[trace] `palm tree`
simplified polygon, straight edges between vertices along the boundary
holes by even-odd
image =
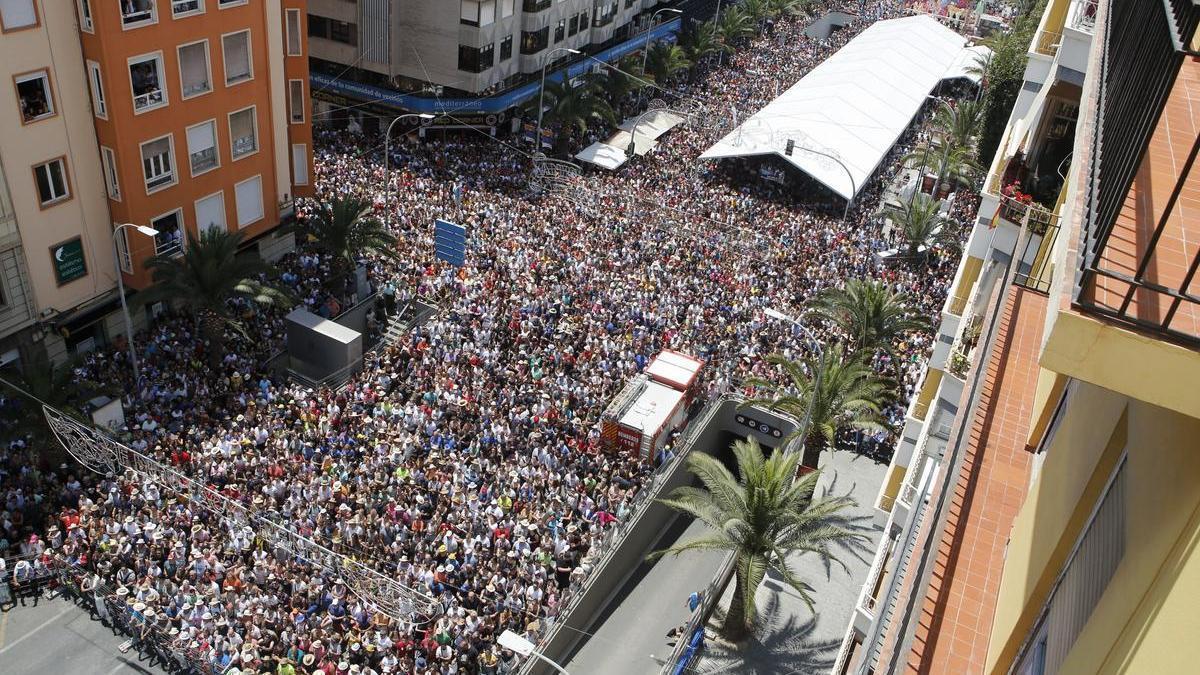
[[[339,196],[330,202],[319,202],[313,217],[304,223],[303,230],[315,245],[333,256],[334,261],[329,280],[330,284],[341,282],[353,272],[357,258],[364,254],[371,253],[396,260],[399,256],[396,248],[397,238],[388,231],[385,225],[373,216],[374,208],[372,202],[364,198]]]
[[[944,140],[948,140],[952,147],[971,147],[978,132],[982,117],[983,108],[979,102],[971,100],[964,100],[953,106],[944,103],[935,111],[932,122],[937,132]]]
[[[768,10],[768,15],[773,18],[785,15],[797,16],[806,12],[813,3],[813,0],[767,0]]]
[[[159,254],[147,260],[144,266],[150,270],[155,285],[139,294],[145,304],[165,301],[178,304],[195,315],[202,333],[209,345],[208,353],[211,363],[219,363],[224,355],[224,330],[227,326],[245,334],[231,300],[241,300],[263,306],[282,306],[292,301],[288,294],[274,285],[260,280],[273,269],[259,257],[250,255],[237,256],[242,234],[209,228],[198,238],[189,232],[186,246],[181,254]]]
[[[696,29],[689,33],[684,45],[688,59],[694,63],[699,63],[707,57],[720,52],[730,53],[732,49],[723,42],[720,32],[716,23],[712,21],[706,21]]]
[[[603,97],[598,95],[594,83],[574,84],[568,77],[559,82],[546,82],[545,92],[548,108],[544,115],[544,123],[556,123],[565,131],[574,130],[581,134],[585,134],[590,124],[600,122],[613,125],[617,123],[616,114],[613,109]],[[566,146],[566,135],[561,133],[557,142],[560,149]]]
[[[30,362],[24,363],[19,371],[4,373],[5,378],[12,380],[16,389],[26,395],[11,398],[10,405],[0,412],[0,419],[5,419],[19,435],[33,435],[35,442],[47,440],[48,429],[39,401],[46,404],[71,417],[85,422],[86,417],[82,410],[82,403],[110,389],[97,382],[79,377],[75,371],[77,360],[55,365],[43,354]]]
[[[801,453],[803,466],[816,467],[822,450],[833,443],[838,431],[849,428],[872,431],[888,430],[880,410],[892,399],[891,383],[875,374],[862,353],[847,354],[841,344],[825,347],[819,357],[811,356],[799,361],[791,361],[780,355],[768,356],[767,362],[783,369],[788,381],[783,385],[754,377],[747,382],[769,395],[747,401],[744,406],[758,406],[787,413],[797,419],[810,419],[807,430],[797,429],[789,439],[804,434]],[[814,385],[819,379],[819,385],[814,393]]]
[[[611,106],[616,107],[630,94],[639,90],[647,85],[635,78],[647,79],[642,71],[640,61],[637,56],[627,55],[618,62],[617,66],[620,70],[609,68],[591,75],[590,85],[595,89],[603,92]],[[629,73],[636,77],[625,74]]]
[[[647,57],[647,71],[656,83],[662,86],[679,73],[691,67],[692,62],[688,60],[685,50],[678,45],[664,42],[657,42],[650,48]]]
[[[768,0],[743,0],[739,6],[742,11],[746,13],[751,23],[756,29],[760,28],[763,21],[770,17],[771,9]]]
[[[755,30],[754,24],[751,18],[737,6],[728,8],[721,16],[718,23],[719,31],[724,43],[731,46],[737,42],[754,34]]]
[[[676,510],[693,516],[715,530],[711,535],[652,553],[650,559],[692,551],[714,550],[731,552],[734,557],[734,594],[721,633],[733,642],[742,641],[753,629],[756,617],[755,593],[768,571],[773,572],[795,590],[812,610],[811,587],[798,578],[788,558],[797,553],[815,553],[826,561],[840,562],[831,550],[834,545],[849,543],[861,536],[841,526],[845,519],[840,512],[855,503],[846,496],[813,498],[819,475],[816,471],[794,481],[798,456],[773,450],[768,459],[753,438],[733,443],[739,477],[735,476],[712,455],[694,452],[687,459],[688,470],[699,478],[705,488],[688,486],[676,488],[662,503]]]
[[[940,212],[940,201],[923,193],[916,193],[910,201],[891,211],[891,217],[906,243],[906,256],[914,260],[924,260],[929,251],[935,247],[940,246],[953,249],[959,245],[958,234],[952,226],[952,222],[944,218]]]
[[[929,324],[914,312],[905,294],[893,290],[880,280],[872,279],[851,279],[841,288],[829,288],[820,293],[814,301],[811,310],[813,314],[836,325],[851,339],[853,348],[869,354],[880,348],[890,351],[896,338],[908,332],[926,328]]]

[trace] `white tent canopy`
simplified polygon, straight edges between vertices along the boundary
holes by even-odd
[[[965,39],[930,16],[919,15],[874,23],[744,123],[702,154],[700,159],[711,159],[776,154],[843,197],[850,200],[862,187],[914,117],[929,94],[945,77],[962,77],[953,68],[963,58]],[[789,139],[796,144],[791,156],[784,154]],[[839,162],[817,153],[835,156]]]

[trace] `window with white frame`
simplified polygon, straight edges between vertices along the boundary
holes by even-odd
[[[189,161],[192,177],[213,169],[220,165],[216,143],[216,133],[215,120],[210,120],[187,128],[186,133],[188,145]]]
[[[292,151],[294,182],[295,185],[308,185],[309,181],[308,172],[308,159],[307,146],[304,144],[293,144]]]
[[[222,44],[225,75],[225,82],[227,86],[250,80],[252,76],[252,65],[250,51],[250,32],[247,30],[222,36]]]
[[[114,151],[110,148],[101,145],[101,152],[105,183],[108,197],[119,202],[121,198],[119,181],[117,171],[117,165]]]
[[[39,20],[35,0],[0,0],[0,28],[7,32],[33,27],[39,24]]]
[[[289,106],[290,122],[296,124],[303,123],[305,118],[305,109],[304,86],[303,80],[289,80]]]
[[[169,135],[140,144],[140,150],[147,193],[173,185],[176,181],[172,147],[172,139]]]
[[[243,5],[248,3],[248,0],[218,0],[218,4],[219,8],[233,7]]]
[[[515,10],[515,0],[501,0],[501,18],[506,18],[512,16]]]
[[[94,114],[103,119],[107,119],[107,108],[102,73],[101,69],[98,63],[93,61],[87,61],[87,67],[89,83],[91,94]]]
[[[22,121],[26,124],[54,116],[55,110],[48,71],[44,69],[19,75],[14,78]]]
[[[302,56],[301,16],[299,9],[286,9],[287,53],[288,56]]]
[[[256,107],[251,107],[238,111],[229,114],[229,122],[231,149],[231,156],[235,160],[254,153],[258,150],[257,140]]]
[[[212,230],[227,231],[225,207],[223,192],[218,192],[195,201],[195,209],[197,229],[201,236],[207,231]]]
[[[64,201],[70,197],[69,186],[64,158],[57,158],[34,167],[35,180],[40,204],[44,207]]]
[[[204,12],[203,0],[171,0],[172,13],[174,18],[180,18]]]
[[[157,21],[157,9],[155,0],[109,0],[119,4],[123,28],[131,28],[149,24]]]
[[[167,98],[162,57],[161,53],[154,53],[130,58],[128,62],[133,99],[135,113],[147,111],[166,104]]]
[[[155,248],[155,255],[177,255],[182,252],[184,232],[180,208],[150,220],[150,226],[159,232],[154,238]]]
[[[78,6],[80,28],[86,32],[90,33],[94,33],[94,23],[91,10],[91,0],[78,0]]]
[[[207,39],[188,44],[177,47],[181,81],[182,97],[186,99],[206,93],[212,90]]]
[[[132,261],[129,249],[129,228],[122,228],[119,236],[115,237],[118,250],[118,257],[121,270],[128,274],[133,274],[133,268]]]
[[[262,183],[261,176],[256,176],[245,181],[235,184],[235,193],[236,207],[239,229],[264,218],[262,191]]]

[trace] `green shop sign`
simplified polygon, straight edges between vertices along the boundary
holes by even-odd
[[[87,270],[81,241],[79,237],[51,247],[50,252],[52,257],[57,283],[62,285],[87,275]]]

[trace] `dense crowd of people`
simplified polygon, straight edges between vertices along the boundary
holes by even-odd
[[[87,570],[116,590],[116,610],[134,612],[215,670],[272,671],[283,661],[296,672],[336,675],[390,673],[509,673],[518,659],[494,641],[508,629],[538,641],[594,565],[606,529],[626,518],[653,468],[648,459],[600,452],[599,421],[610,398],[662,348],[679,350],[707,360],[710,393],[753,375],[770,376],[762,357],[777,352],[796,358],[804,349],[789,327],[766,318],[766,306],[795,312],[818,292],[854,277],[879,277],[905,293],[932,319],[940,309],[956,260],[936,253],[922,266],[880,266],[875,254],[896,244],[881,234],[876,208],[920,131],[909,131],[843,222],[839,206],[813,190],[799,195],[744,177],[754,166],[693,168],[721,129],[681,126],[620,172],[587,175],[589,205],[527,195],[528,159],[513,146],[479,136],[395,147],[390,188],[378,149],[345,132],[319,131],[315,160],[319,197],[355,196],[370,200],[400,239],[398,260],[369,259],[373,279],[393,285],[401,302],[418,296],[438,304],[440,311],[398,343],[368,354],[363,371],[340,390],[315,390],[271,376],[263,365],[283,342],[279,311],[243,307],[254,340],[231,334],[227,356],[214,369],[190,317],[163,315],[138,340],[143,378],[135,384],[121,350],[96,351],[78,366],[78,377],[125,387],[127,443],[252,508],[276,513],[297,532],[434,597],[440,612],[397,622],[373,610],[340,580],[256,539],[243,525],[131,474],[86,478],[66,467],[41,473],[20,440],[0,454],[5,513],[3,543],[34,559],[57,560]],[[899,8],[884,2],[825,42],[803,36],[804,20],[787,17],[725,64],[678,86],[704,99],[712,113],[755,110],[874,20],[895,15]],[[905,388],[887,414],[901,416],[932,338],[916,332],[873,364]],[[314,312],[337,302],[319,282],[329,259],[304,248],[282,262],[284,279]],[[467,225],[471,242],[466,266],[456,269],[435,261],[430,231],[438,216]],[[974,202],[964,191],[951,215],[965,225],[973,215]],[[27,523],[47,514],[54,526],[30,539]],[[823,337],[837,339],[831,326],[818,326]]]

